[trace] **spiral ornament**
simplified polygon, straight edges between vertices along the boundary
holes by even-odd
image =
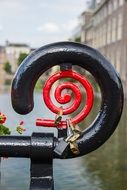
[[[82,156],[89,153],[98,148],[108,140],[115,130],[117,126],[121,116],[123,107],[123,89],[120,77],[117,73],[114,68],[107,59],[96,50],[86,45],[81,44],[72,42],[59,42],[57,43],[49,44],[40,48],[36,50],[26,58],[20,66],[18,70],[15,75],[12,83],[11,94],[12,105],[15,111],[20,114],[28,114],[33,110],[34,106],[34,97],[33,99],[35,85],[40,76],[49,69],[57,65],[61,66],[63,64],[67,66],[68,69],[68,63],[70,63],[72,67],[76,65],[80,66],[82,69],[86,70],[91,73],[97,82],[100,88],[101,94],[101,104],[99,112],[95,120],[86,128],[82,131],[82,135],[77,141],[80,153],[79,155],[74,155],[69,149],[66,158],[73,158],[78,156]],[[46,126],[48,122],[49,124],[48,126],[62,127],[58,129],[58,138],[56,138],[56,145],[63,140],[66,135],[66,128],[65,121],[62,121],[60,126],[55,126],[53,120],[38,119],[37,121],[40,126]],[[63,97],[68,101],[70,97],[67,95]],[[86,93],[86,103],[84,108],[87,107],[87,90]],[[59,156],[54,153],[54,158],[59,158]],[[77,116],[71,119],[76,120]],[[82,111],[80,114],[82,115]]]
[[[60,108],[54,105],[54,104],[51,99],[50,94],[52,86],[55,82],[61,79],[68,78],[74,79],[79,82],[81,83],[85,90],[86,94],[86,103],[83,109],[78,115],[71,119],[71,121],[73,124],[77,124],[83,120],[89,113],[91,110],[93,103],[94,96],[93,94],[93,90],[91,85],[88,81],[84,76],[82,76],[76,72],[75,72],[70,69],[70,70],[65,71],[61,71],[51,76],[46,82],[44,86],[42,94],[43,94],[43,98],[46,105],[50,110],[56,114],[58,113]],[[70,107],[64,108],[63,109],[63,115],[67,115],[72,113],[77,110],[80,105],[80,104],[82,101],[82,95],[81,91],[78,86],[79,85],[69,82],[63,82],[62,84],[58,85],[56,89],[55,90],[54,95],[57,102],[63,105],[68,103],[71,102],[72,99],[71,94],[68,93],[68,92],[63,95],[62,94],[63,90],[68,90],[68,89],[72,91],[74,95],[74,99],[71,105],[68,106]],[[37,119],[36,124],[39,126],[55,127],[55,121],[53,120]],[[64,121],[62,121],[58,127],[62,128],[66,128],[66,122]]]

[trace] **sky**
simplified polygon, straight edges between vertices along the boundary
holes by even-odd
[[[10,42],[23,43],[28,43],[31,47],[36,48],[44,45],[50,43],[60,41],[67,40],[71,37],[74,30],[77,24],[79,15],[86,9],[87,3],[88,0],[0,0],[0,45],[4,45],[6,40]]]

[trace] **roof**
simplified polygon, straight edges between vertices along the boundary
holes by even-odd
[[[12,47],[12,46],[17,47],[29,47],[29,45],[24,43],[8,43],[7,46]]]
[[[79,17],[84,15],[87,14],[91,14],[89,15],[93,14],[93,10],[88,9],[88,10],[83,11]]]
[[[38,48],[31,48],[31,51],[34,51]]]
[[[95,14],[103,7],[105,3],[109,1],[110,0],[102,0],[101,2],[94,11],[93,15],[94,14]]]

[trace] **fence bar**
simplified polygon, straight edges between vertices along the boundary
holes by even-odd
[[[31,160],[31,172],[30,176],[31,176],[30,190],[52,190],[54,189],[53,176],[53,158],[54,138],[54,134],[52,133],[33,133],[31,137],[29,136],[0,136],[0,157],[4,156],[5,157],[23,157],[30,158]]]
[[[3,156],[12,157],[30,157],[30,151],[31,137],[29,136],[0,136],[0,157],[5,157]]]

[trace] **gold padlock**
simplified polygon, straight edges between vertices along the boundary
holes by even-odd
[[[75,125],[74,129],[75,127],[74,132],[77,133],[81,134],[82,132],[78,125]]]
[[[62,105],[59,109],[59,111],[56,116],[55,120],[55,124],[58,125],[59,125],[62,119],[63,112],[63,108]]]
[[[67,125],[70,126],[71,130],[75,133],[78,134],[76,133],[81,134],[82,132],[79,127],[79,126],[72,123],[70,119],[67,119]]]
[[[67,121],[67,124],[71,129],[73,132],[75,130],[74,126],[70,119],[65,120]]]
[[[74,134],[71,138],[70,136],[69,142],[73,143],[74,142],[80,137],[80,134]]]
[[[79,145],[75,142],[70,142],[70,148],[73,153],[77,155],[80,153],[78,146]]]

